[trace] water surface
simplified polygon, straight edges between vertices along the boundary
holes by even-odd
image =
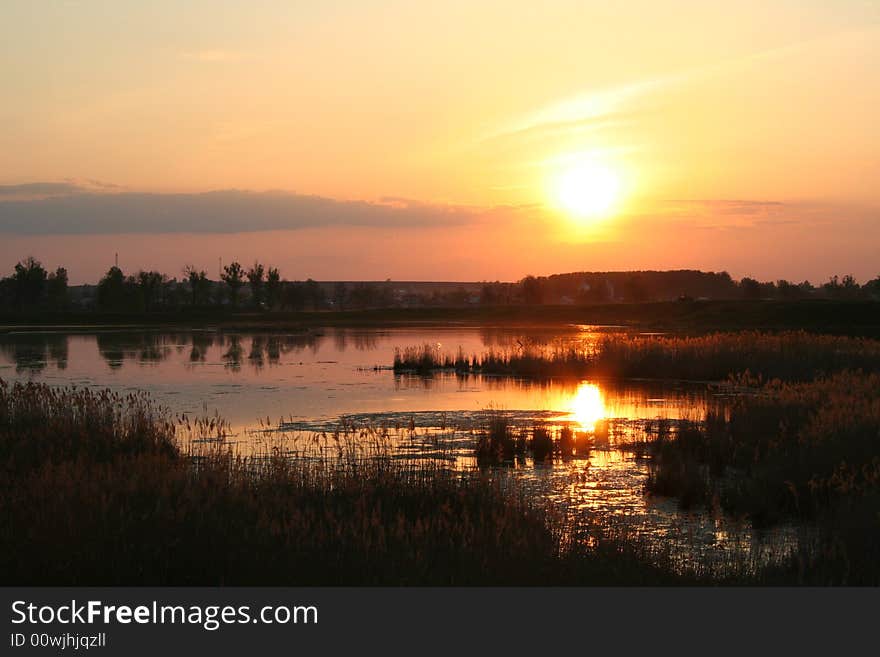
[[[646,496],[644,488],[649,462],[618,446],[647,438],[660,418],[700,420],[708,403],[718,403],[719,395],[705,384],[663,380],[662,371],[651,381],[554,380],[537,382],[504,377],[440,373],[429,377],[396,374],[390,369],[396,348],[426,345],[445,353],[479,354],[489,350],[505,350],[578,343],[588,349],[607,328],[577,327],[549,330],[420,327],[382,330],[330,328],[305,332],[197,330],[12,331],[0,335],[0,378],[10,381],[31,381],[122,391],[143,390],[176,413],[192,416],[220,414],[230,423],[231,437],[243,449],[272,447],[306,435],[330,434],[341,426],[383,428],[403,457],[442,455],[463,467],[475,467],[473,452],[478,430],[490,412],[505,412],[515,425],[528,426],[538,421],[590,433],[601,423],[608,427],[609,443],[580,456],[538,464],[525,459],[504,467],[523,487],[573,513],[593,514],[647,536],[662,550],[676,550],[684,560],[766,560],[771,553],[781,559],[791,530],[783,528],[771,534],[756,534],[749,526],[715,512],[683,513],[674,500]]]
[[[474,413],[490,407],[564,415],[587,424],[599,417],[647,418],[660,416],[675,417],[701,411],[706,388],[678,383],[634,382],[613,385],[596,381],[553,381],[536,383],[514,379],[485,376],[460,377],[444,375],[425,377],[395,374],[390,370],[395,348],[423,344],[454,353],[459,349],[468,354],[564,340],[588,343],[596,338],[597,332],[573,329],[563,331],[427,328],[382,330],[336,328],[299,333],[259,332],[113,330],[83,333],[59,332],[13,332],[0,335],[0,377],[9,380],[39,380],[50,384],[146,391],[173,410],[192,414],[219,410],[238,433],[262,420],[304,423],[330,422],[347,415],[435,411]]]

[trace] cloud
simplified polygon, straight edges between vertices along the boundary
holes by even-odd
[[[213,191],[202,193],[142,193],[138,192],[98,193],[94,188],[65,183],[34,183],[7,187],[28,190],[31,197],[42,191],[42,197],[21,199],[22,193],[4,193],[0,187],[0,234],[31,235],[51,235],[147,233],[233,233],[300,229],[331,226],[362,226],[401,228],[460,225],[477,221],[483,211],[476,208],[421,203],[389,199],[383,202],[345,201],[280,191],[255,192],[236,190]]]
[[[550,121],[526,124],[519,127],[512,127],[503,132],[494,133],[484,138],[483,142],[511,140],[539,140],[554,136],[581,133],[595,132],[624,126],[633,121],[637,114],[630,112],[613,112],[607,114],[577,118],[570,120]]]
[[[866,29],[842,30],[718,61],[703,64],[609,87],[585,89],[544,105],[527,114],[516,117],[501,128],[483,135],[480,142],[510,139],[528,139],[590,131],[598,131],[633,123],[654,106],[646,106],[646,99],[658,96],[671,89],[765,64],[769,60],[794,56],[808,48],[841,39],[851,39],[865,34],[872,35],[877,26]]]
[[[646,225],[663,226],[665,230],[685,231],[692,230],[710,230],[710,231],[768,226],[781,223],[803,223],[813,210],[809,203],[787,203],[771,200],[733,199],[668,199],[646,203],[642,211],[629,216],[628,221],[639,223]]]
[[[617,223],[618,227],[628,226],[633,230],[655,230],[682,236],[688,235],[688,231],[703,231],[728,234],[732,231],[746,232],[768,236],[783,228],[798,232],[790,244],[800,241],[808,241],[818,234],[847,232],[866,235],[865,239],[876,239],[876,226],[880,225],[880,210],[877,206],[846,202],[805,200],[791,201],[736,199],[681,199],[646,202],[638,211],[620,218]]]
[[[31,200],[44,199],[49,197],[64,196],[90,192],[109,191],[121,191],[126,188],[115,184],[92,179],[80,181],[71,178],[58,182],[35,182],[16,184],[0,185],[0,202],[12,200]]]
[[[663,201],[660,206],[663,210],[685,214],[710,214],[714,216],[725,215],[743,216],[764,215],[785,210],[785,204],[779,201],[731,199],[679,199]]]
[[[6,199],[12,197],[18,198],[27,197],[42,197],[60,195],[74,194],[81,191],[81,187],[74,183],[70,182],[33,182],[29,183],[8,185],[0,185],[0,199]]]
[[[548,126],[575,125],[597,120],[620,111],[621,106],[631,99],[642,95],[658,86],[658,81],[650,80],[619,87],[582,93],[548,105],[514,122],[501,131],[501,135],[522,133],[526,133]]]

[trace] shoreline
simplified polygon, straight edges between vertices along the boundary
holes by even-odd
[[[377,328],[448,325],[461,326],[528,328],[589,326],[646,330],[713,331],[751,329],[768,330],[801,329],[809,331],[880,337],[880,302],[816,300],[798,301],[719,301],[656,302],[637,304],[611,304],[580,306],[512,306],[372,309],[343,311],[264,312],[230,311],[224,308],[146,313],[62,312],[16,313],[0,313],[0,334],[31,329],[71,330],[113,328],[135,329],[164,327],[304,330],[326,327]]]

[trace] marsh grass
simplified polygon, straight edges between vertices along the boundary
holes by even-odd
[[[812,525],[817,529],[814,543],[801,545],[801,561],[808,563],[817,583],[880,583],[880,462],[880,375],[857,372],[843,372],[809,382],[786,383],[775,381],[761,385],[754,394],[737,397],[729,409],[710,409],[702,422],[683,422],[674,434],[668,432],[654,437],[647,448],[652,458],[647,486],[650,493],[676,496],[684,507],[714,503],[730,514],[745,516],[757,527],[768,527],[791,520]]]
[[[470,356],[445,354],[432,345],[397,349],[393,366],[395,372],[428,375],[435,372],[448,371],[463,375],[484,374],[530,378],[577,377],[656,378],[707,381],[724,381],[732,374],[747,372],[762,380],[804,381],[846,370],[880,371],[880,340],[813,334],[801,331],[773,333],[754,331],[744,331],[735,333],[717,333],[700,336],[635,335],[620,333],[600,335],[594,342],[578,345],[559,343],[543,346],[527,345],[521,348],[487,352]]]
[[[525,454],[525,441],[514,430],[508,418],[501,413],[492,413],[487,421],[485,430],[479,433],[475,451],[478,462],[482,464],[508,461]]]
[[[557,446],[552,437],[549,429],[544,426],[537,425],[532,428],[529,446],[534,460],[538,463],[547,461],[551,459],[555,451]]]
[[[302,437],[243,456],[225,441],[225,424],[216,418],[195,422],[157,407],[147,397],[3,382],[0,388],[0,571],[6,585],[298,585],[653,584],[687,582],[680,573],[640,558],[637,547],[603,541],[600,549],[575,540],[571,522],[524,495],[514,484],[496,475],[448,468],[442,462],[395,459],[384,429]]]
[[[648,488],[680,498],[685,506],[709,505],[768,527],[793,517],[816,530],[799,538],[792,558],[779,559],[768,567],[748,560],[680,562],[680,557],[627,525],[561,511],[526,494],[504,467],[460,468],[444,460],[401,457],[391,427],[342,425],[333,433],[273,437],[245,455],[227,441],[227,427],[221,418],[192,419],[168,413],[143,394],[126,395],[32,384],[0,385],[0,572],[8,585],[410,585],[741,584],[745,583],[880,584],[880,485],[877,439],[880,434],[879,374],[841,373],[811,383],[765,383],[727,409],[711,409],[704,418],[652,421],[644,455],[652,459]],[[477,436],[491,464],[530,455],[537,462],[581,454],[608,444],[611,427],[600,421],[591,433],[544,425],[516,427],[499,411]],[[745,376],[730,384],[740,389],[755,384]]]
[[[530,457],[534,463],[550,462],[556,459],[568,460],[572,458],[584,458],[589,456],[591,450],[597,447],[608,448],[608,421],[598,422],[595,431],[576,431],[568,424],[555,427],[544,423],[536,423],[530,427],[514,426],[504,412],[492,411],[482,429],[478,429],[476,433],[477,440],[474,452],[479,465],[488,466],[514,462]]]

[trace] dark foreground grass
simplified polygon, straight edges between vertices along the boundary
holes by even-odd
[[[192,424],[184,418],[173,418],[142,395],[127,396],[31,384],[10,386],[0,381],[0,575],[5,585],[570,585],[580,584],[631,585],[690,583],[698,581],[661,564],[637,543],[594,532],[590,541],[575,540],[585,531],[524,498],[513,486],[488,477],[394,459],[380,448],[365,453],[349,448],[294,459],[279,451],[253,456],[237,456],[221,443],[222,423],[212,420]]]
[[[647,448],[653,456],[647,488],[654,493],[677,496],[684,505],[716,504],[729,513],[746,516],[756,525],[766,527],[793,520],[815,528],[814,543],[802,549],[806,575],[811,582],[880,585],[880,375],[846,372],[809,382],[793,383],[770,382],[759,387],[756,394],[741,396],[727,409],[710,410],[703,422],[683,423],[676,432],[661,432]]]
[[[600,336],[595,343],[578,346],[565,345],[487,352],[479,355],[445,354],[428,345],[403,349],[395,352],[394,371],[427,374],[444,370],[465,374],[485,374],[531,378],[600,377],[678,379],[709,381],[726,380],[731,373],[749,372],[766,380],[808,381],[822,375],[848,370],[880,371],[880,341],[866,338],[813,334],[800,331],[774,333],[745,331],[733,333],[718,333],[700,336],[663,336],[616,333]]]

